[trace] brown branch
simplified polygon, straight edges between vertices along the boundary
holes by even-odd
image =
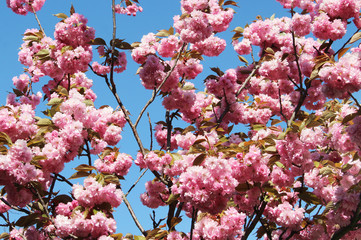
[[[262,215],[265,208],[267,204],[267,202],[266,201],[262,201],[262,203],[259,209],[255,208],[255,212],[257,212],[256,216],[251,223],[250,226],[245,229],[245,232],[241,239],[242,240],[246,240],[256,226]]]
[[[250,74],[249,75],[245,80],[238,91],[237,91],[236,96],[237,98],[240,93],[241,93],[248,83],[253,76],[260,66],[260,65],[257,64]]]
[[[142,233],[145,236],[147,236],[147,233],[146,232],[140,223],[135,214],[130,204],[125,195],[122,196],[123,200],[127,207],[134,221],[138,228]]]
[[[299,58],[297,53],[297,49],[296,45],[294,32],[293,31],[291,32],[292,36],[292,40],[294,52],[295,59],[298,71],[298,73],[300,84],[299,88],[300,92],[300,98],[296,107],[291,117],[287,123],[287,126],[290,126],[295,119],[305,100],[307,96],[307,92],[310,86],[311,86],[311,82],[310,80],[307,84],[305,81],[306,89],[303,86],[303,82],[301,69],[299,63]]]
[[[166,112],[166,116],[167,132],[167,144],[166,148],[167,152],[169,152],[171,148],[171,139],[172,127],[172,123],[170,117],[170,110],[167,110]]]
[[[341,50],[342,49],[349,43],[352,38],[354,34],[358,33],[361,29],[357,29],[353,35],[352,33],[352,35],[343,45],[339,50],[335,52],[333,56],[336,56]]]
[[[25,209],[21,208],[18,207],[10,204],[5,198],[1,197],[0,200],[5,204],[11,208],[17,211],[23,212],[27,214],[30,214],[31,212]]]
[[[48,210],[48,203],[45,203],[42,196],[41,196],[39,191],[36,186],[33,185],[33,183],[30,184],[31,188],[31,189],[35,190],[36,195],[38,198],[38,199],[42,205],[45,213],[47,216],[50,221],[51,219],[51,218],[50,214]]]
[[[45,36],[46,36],[45,32],[39,20],[35,10],[34,9],[31,3],[30,5],[31,7],[36,20],[38,24],[40,29],[44,35]]]
[[[288,128],[288,121],[286,117],[283,112],[283,109],[281,97],[280,88],[278,90],[279,97],[280,111],[281,116],[283,117],[287,125]]]
[[[138,178],[129,189],[125,195],[126,198],[130,192],[136,185],[144,175],[146,173],[148,169],[143,169],[143,171]]]
[[[191,224],[190,239],[191,240],[193,239],[193,232],[195,224],[196,218],[197,218],[197,214],[198,210],[196,210],[193,206],[192,219]]]
[[[115,4],[115,0],[112,0],[112,11],[113,29],[112,38],[111,59],[111,66],[110,77],[110,81],[112,86],[112,90],[113,89],[115,93],[116,91],[116,87],[114,81],[114,59],[115,47],[116,29],[116,21]]]
[[[55,173],[54,172],[54,176],[51,177],[55,178],[60,181],[65,182],[72,187],[73,185],[70,181],[63,176],[59,174]]]
[[[150,132],[150,151],[152,151],[153,147],[153,140],[152,129],[152,125],[150,117],[149,112],[147,114],[149,122]]]
[[[361,106],[356,98],[349,92],[348,93],[350,96],[354,101],[357,106],[358,106],[359,110],[361,109]]]

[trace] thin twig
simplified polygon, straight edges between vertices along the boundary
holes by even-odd
[[[246,231],[245,232],[241,239],[244,240],[248,238],[248,237],[256,226],[262,215],[267,204],[267,202],[265,201],[263,201],[259,209],[259,211],[255,206],[255,212],[257,212],[256,216],[255,217],[248,228],[244,230]]]
[[[280,111],[281,116],[283,117],[287,125],[287,129],[288,127],[288,121],[286,117],[283,112],[283,110],[281,98],[280,87],[278,90],[279,97]]]
[[[153,138],[152,129],[152,125],[150,117],[149,112],[147,114],[149,122],[150,132],[150,151],[152,151],[153,147]]]
[[[302,74],[300,65],[298,56],[297,51],[296,40],[294,31],[291,31],[292,37],[293,52],[295,56],[296,60],[297,69],[298,71],[298,75],[300,82],[300,87],[303,88],[302,83]],[[293,16],[293,8],[291,12]]]
[[[226,105],[226,106],[220,117],[218,118],[217,123],[218,123],[217,125],[217,129],[221,123],[226,115],[230,109],[230,104],[228,103],[226,94],[224,88],[223,90],[224,94],[224,98]]]
[[[238,91],[237,91],[236,96],[237,98],[240,93],[241,93],[248,83],[253,76],[260,66],[257,64],[249,75],[245,80]]]
[[[191,226],[190,236],[190,240],[192,240],[193,236],[193,233],[195,222],[197,215],[198,210],[197,210],[193,207],[192,217]]]
[[[309,88],[311,85],[311,81],[310,81],[307,83],[305,83],[306,87],[306,89],[304,89],[303,84],[301,68],[300,68],[298,55],[297,53],[297,49],[295,41],[295,36],[293,31],[290,33],[292,34],[292,38],[294,53],[297,67],[298,71],[299,78],[300,84],[299,88],[300,92],[300,98],[296,107],[290,119],[288,120],[287,125],[288,126],[290,126],[295,119],[305,100],[307,96],[307,92]]]
[[[356,98],[349,92],[348,93],[353,100],[354,100],[356,104],[359,108],[360,111],[361,107],[361,106]]]
[[[40,29],[44,35],[45,36],[46,36],[45,32],[37,16],[36,12],[33,7],[31,3],[30,5],[31,7],[36,20],[38,24]]]
[[[136,185],[144,175],[147,171],[149,169],[143,169],[142,172],[138,178],[133,184],[130,188],[125,195],[126,198],[130,192]]]
[[[90,148],[87,140],[85,141],[87,149],[85,149],[86,153],[86,155],[88,158],[88,165],[91,166],[92,166],[91,154],[90,153]],[[89,173],[92,173],[92,170],[90,170]]]
[[[111,57],[111,64],[110,79],[112,86],[112,87],[116,93],[116,87],[114,81],[114,59],[115,47],[116,29],[116,21],[115,4],[115,0],[112,0],[112,10],[113,28],[112,40]]]
[[[298,90],[301,90],[300,86],[298,86],[296,82],[294,82],[292,78],[289,76],[288,75],[288,80],[290,80],[295,86]]]
[[[142,227],[133,210],[130,204],[125,195],[122,196],[123,200],[127,207],[134,221],[138,228],[142,233],[145,236],[147,236],[147,234],[143,227]]]
[[[51,219],[50,214],[48,210],[48,204],[45,203],[42,196],[41,197],[40,193],[36,187],[36,185],[35,187],[32,183],[31,185],[31,189],[35,190],[35,192],[39,200],[42,205],[45,212],[45,213],[49,219],[49,220]]]
[[[53,177],[52,182],[49,192],[49,195],[47,201],[48,202],[50,202],[51,196],[52,196],[55,185],[55,183],[57,179],[55,177],[54,179]]]
[[[175,216],[175,217],[179,217],[180,214],[184,204],[184,202],[180,202],[177,209]]]
[[[65,182],[72,187],[73,185],[70,181],[63,176],[59,174],[55,173],[53,174],[56,175],[52,178],[56,177],[54,178],[58,178],[56,179],[63,182]]]
[[[167,132],[167,145],[166,149],[168,153],[169,152],[171,148],[171,139],[172,127],[172,123],[170,119],[170,110],[167,110],[166,112],[166,116]]]
[[[343,45],[339,50],[335,52],[333,56],[335,56],[342,50],[340,49],[344,49],[345,46],[349,43],[353,36],[361,30],[361,29],[357,29],[355,33],[352,35],[351,36]]]
[[[30,214],[31,212],[25,209],[21,208],[20,208],[16,206],[11,205],[7,200],[2,197],[1,196],[0,200],[5,204],[13,209],[17,211],[23,212],[27,214]]]

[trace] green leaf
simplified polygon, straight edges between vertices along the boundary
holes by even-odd
[[[66,52],[66,51],[73,50],[73,47],[71,46],[64,46],[63,48],[62,46],[61,53],[62,54]]]
[[[258,131],[266,128],[265,127],[263,124],[253,124],[252,127],[253,130]]]
[[[121,233],[116,233],[118,234],[113,234],[110,236],[116,240],[122,240],[123,238],[123,234]]]
[[[193,164],[193,166],[197,166],[201,165],[206,158],[207,156],[207,154],[203,153],[199,155],[194,159]]]
[[[280,168],[285,168],[285,167],[281,162],[277,161],[276,160],[275,165],[278,166]]]
[[[54,202],[58,204],[59,203],[63,203],[65,204],[72,201],[72,198],[69,196],[64,194],[60,194],[62,195],[59,195],[54,198],[53,198],[52,202]]]
[[[242,62],[246,63],[248,66],[248,61],[242,56],[238,56],[239,60]]]
[[[192,131],[195,131],[195,128],[191,125],[187,127],[182,131],[182,134],[185,134]]]
[[[28,147],[37,146],[41,147],[45,145],[45,140],[44,138],[40,136],[37,136],[35,137],[29,141],[27,145]],[[36,156],[34,157],[39,157],[39,158],[43,156]],[[35,160],[37,160],[36,158]],[[39,160],[41,160],[40,158]],[[45,158],[46,160],[46,157]]]
[[[322,167],[319,171],[319,173],[323,176],[329,175],[329,174],[333,173],[332,169],[328,166],[326,167]]]
[[[97,169],[93,166],[90,166],[86,164],[82,164],[80,165],[75,168],[74,169],[78,171],[81,171],[86,172],[91,171]]]
[[[39,213],[31,213],[31,214],[24,216],[20,217],[15,224],[16,226],[23,227],[27,227],[36,224],[38,222],[39,218],[42,215]]]
[[[71,4],[70,13],[70,15],[72,15],[76,12],[75,11],[73,4]]]
[[[39,41],[39,38],[37,36],[33,36],[29,35],[31,36],[25,36],[23,39],[23,41]]]
[[[82,172],[77,172],[72,175],[69,179],[69,180],[71,179],[75,179],[83,177],[86,177],[90,175],[90,174],[89,172],[85,172],[81,171]]]
[[[104,39],[100,38],[96,38],[94,39],[89,43],[92,45],[106,45],[106,43]]]
[[[312,80],[318,77],[319,69],[318,70],[317,68],[313,70],[310,76],[309,80]]]
[[[119,178],[113,175],[109,174],[110,175],[105,175],[104,177],[104,181],[107,183],[112,183],[117,185],[121,185],[120,184]]]
[[[273,49],[269,47],[268,46],[265,50],[264,49],[265,53],[272,55],[276,54],[275,53]]]
[[[346,172],[353,167],[353,164],[346,164],[342,166],[342,172],[345,173]]]
[[[358,32],[354,34],[351,38],[349,42],[349,44],[351,44],[359,40],[360,38],[361,40],[361,32]]]
[[[343,125],[352,120],[357,116],[360,115],[357,111],[356,113],[348,114],[347,117],[346,115],[342,121],[342,123]]]
[[[5,232],[1,234],[0,235],[0,239],[8,239],[10,236],[10,234]]]
[[[143,236],[134,236],[134,240],[145,240],[147,239]]]
[[[184,86],[180,89],[187,91],[192,90],[196,90],[196,88],[194,86],[190,85],[186,85]]]
[[[339,51],[338,55],[338,59],[339,59],[351,48],[349,47],[347,48],[343,48]]]
[[[58,98],[54,98],[50,100],[47,104],[47,105],[51,106],[59,104],[63,102],[63,99]]]
[[[47,49],[42,49],[36,53],[35,56],[42,57],[49,56],[50,54],[49,50]]]
[[[86,106],[94,106],[94,102],[92,100],[88,99],[84,100],[83,103],[85,103]]]
[[[170,35],[171,34],[167,31],[169,30],[159,30],[155,35],[159,37],[166,37]]]
[[[243,184],[239,184],[236,188],[235,187],[236,191],[241,192],[245,192],[249,190],[250,189],[250,185],[246,183],[241,183]]]
[[[68,18],[69,17],[65,14],[63,13],[57,13],[59,14],[54,14],[54,16],[59,17],[57,18],[63,19],[63,20]]]
[[[37,126],[48,126],[53,124],[52,120],[45,118],[40,119],[37,123]]]
[[[4,132],[0,132],[0,145],[1,143],[6,144],[9,146],[13,145],[12,144],[12,141],[9,136],[5,133]]]
[[[272,152],[277,152],[277,150],[275,146],[269,146],[264,149],[265,152],[269,152],[274,153]]]
[[[213,72],[217,73],[218,76],[223,76],[224,75],[224,71],[223,73],[218,67],[212,67],[214,68],[210,68]]]
[[[299,198],[303,200],[307,203],[312,204],[322,204],[321,200],[313,193],[309,192],[300,192],[298,196],[299,196]]]
[[[170,153],[171,156],[174,161],[179,161],[183,159],[182,155],[178,153]]]
[[[236,2],[232,1],[227,1],[222,5],[226,6],[227,5],[238,6]]]

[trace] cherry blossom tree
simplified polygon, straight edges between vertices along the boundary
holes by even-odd
[[[223,69],[214,66],[206,79],[198,79],[207,57],[217,57],[225,50],[226,40],[219,37],[219,33],[227,31],[235,13],[237,2],[220,0],[181,0],[181,9],[169,28],[144,35],[139,42],[129,43],[117,37],[116,13],[135,16],[143,10],[138,0],[109,0],[109,12],[113,17],[113,35],[107,41],[97,36],[85,17],[70,7],[70,14],[58,13],[54,34],[46,34],[36,13],[41,10],[45,0],[6,0],[7,6],[16,14],[33,14],[39,25],[39,29],[26,29],[19,54],[19,60],[26,70],[12,79],[15,88],[7,97],[6,104],[0,108],[0,209],[1,225],[9,230],[1,234],[2,239],[163,239],[171,240],[232,239],[249,239],[253,234],[262,239],[361,239],[361,213],[361,107],[355,95],[361,89],[360,0],[278,0],[280,6],[289,10],[289,16],[264,18],[259,16],[251,24],[233,29],[232,45],[240,60],[238,68]],[[143,229],[142,220],[135,214],[120,181],[126,181],[130,166],[140,168],[139,179],[148,171],[152,174],[140,196],[141,202],[148,208],[167,208],[163,223],[152,217],[153,229]],[[137,73],[141,84],[153,95],[138,114],[129,111],[118,94],[116,77],[126,70],[128,60],[140,65]],[[146,111],[156,98],[160,99],[166,115],[149,121],[152,137],[158,145],[145,146],[137,128]],[[98,108],[94,106],[97,96],[92,81],[86,75],[92,71],[104,82],[118,107],[103,106]],[[127,234],[116,223],[113,210],[124,203],[141,233]],[[125,125],[130,128],[140,151],[123,153],[117,148]],[[66,177],[63,170],[70,161],[76,162],[75,174]],[[61,182],[68,185],[70,194],[60,194],[57,188]],[[177,226],[185,218],[191,219],[187,230]],[[204,81],[203,90],[195,89],[195,81]],[[70,179],[79,179],[83,184],[73,184]],[[93,61],[93,56],[101,56],[102,62]],[[34,92],[34,86],[40,86],[43,92]],[[45,105],[46,111],[37,111],[40,105]],[[23,213],[12,216],[13,211]]]

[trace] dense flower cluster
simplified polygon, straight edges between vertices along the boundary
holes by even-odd
[[[15,13],[22,15],[26,15],[28,12],[32,12],[33,13],[38,11],[41,9],[45,2],[45,0],[6,0],[7,6],[12,9]]]
[[[137,222],[139,228],[148,239],[186,240],[235,239],[248,238],[257,227],[257,236],[266,239],[359,239],[361,235],[360,225],[361,137],[361,107],[353,94],[361,90],[361,48],[340,43],[341,48],[336,50],[334,42],[343,38],[352,22],[359,30],[361,4],[360,0],[277,0],[286,8],[291,9],[291,17],[257,19],[245,27],[235,27],[232,45],[238,55],[252,55],[252,63],[247,63],[250,58],[238,57],[246,65],[224,70],[214,66],[204,81],[205,91],[198,91],[192,81],[203,71],[203,57],[217,57],[226,49],[226,41],[217,34],[227,30],[235,12],[225,6],[237,4],[232,1],[204,0],[181,0],[182,15],[174,16],[172,28],[144,35],[140,42],[129,44],[119,39],[112,39],[109,47],[103,39],[95,37],[95,30],[87,25],[88,19],[72,10],[71,15],[57,14],[62,19],[55,27],[54,40],[37,29],[26,29],[18,60],[26,67],[25,72],[12,79],[15,89],[8,95],[6,106],[0,107],[0,184],[3,188],[0,194],[0,214],[10,228],[9,239],[52,239],[69,238],[110,240],[124,238],[115,234],[116,223],[111,212],[124,201],[135,219],[119,180],[125,178],[133,162],[132,156],[121,152],[116,146],[122,138],[122,131],[128,121],[140,149],[133,163],[142,169],[149,169],[155,178],[145,181],[145,192],[140,195],[141,204],[154,209],[167,205],[168,213],[165,226],[152,217],[154,230],[144,231]],[[137,72],[143,88],[154,91],[150,103],[159,95],[166,114],[164,120],[157,122],[153,130],[158,149],[151,144],[150,150],[146,149],[137,131],[138,119],[134,125],[128,112],[117,94],[113,74],[125,71],[127,66],[125,49],[131,50],[131,58],[140,65]],[[121,109],[114,110],[111,106],[96,107],[92,81],[86,75],[88,67],[108,84]],[[7,0],[7,5],[17,14],[39,11],[45,1]],[[70,179],[85,177],[82,184],[73,184],[60,174],[67,163],[74,160],[77,156],[86,158],[86,164],[78,164]],[[114,12],[134,16],[142,10],[137,1],[123,0],[113,8]],[[185,233],[174,227],[181,221],[182,212],[192,220],[191,232]],[[54,188],[58,180],[73,186],[71,196],[59,194]],[[26,214],[13,224],[6,216],[11,209],[21,211]],[[35,116],[43,94],[47,105],[43,118]],[[104,63],[93,62],[92,45],[98,45],[97,50]],[[352,44],[361,38],[357,32],[346,43]],[[41,85],[43,93],[33,93],[35,83]],[[39,80],[49,77],[44,84]]]
[[[127,3],[131,1],[127,0],[125,1],[127,6],[126,7],[122,7],[121,4],[116,4],[115,7],[115,12],[120,14],[124,14],[133,16],[137,16],[136,15],[138,11],[141,12],[143,11],[143,8],[135,3]]]

